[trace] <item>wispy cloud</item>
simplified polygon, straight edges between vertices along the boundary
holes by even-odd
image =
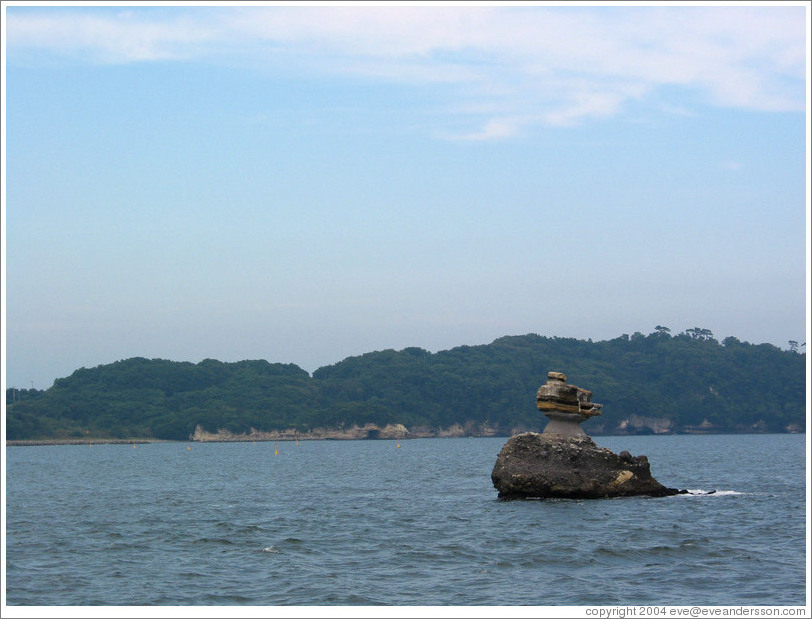
[[[447,139],[473,141],[485,141],[509,138],[517,135],[523,122],[521,120],[512,118],[493,118],[486,121],[481,128],[467,133],[455,134],[449,134],[447,133],[441,136]]]
[[[35,55],[105,63],[192,60],[242,63],[269,71],[281,70],[334,75],[350,74],[371,80],[445,87],[450,106],[490,108],[492,115],[479,114],[479,130],[458,135],[466,139],[502,139],[517,134],[521,127],[534,124],[569,125],[620,113],[631,100],[642,100],[662,87],[681,88],[709,104],[765,111],[797,111],[805,109],[806,13],[805,6],[649,7],[335,6],[134,8],[118,9],[11,7],[7,13],[7,43],[10,62]],[[684,102],[675,102],[672,106],[690,111]]]
[[[188,16],[178,16],[164,20],[145,19],[146,15],[130,10],[110,15],[105,13],[69,12],[62,9],[40,11],[19,13],[11,9],[7,15],[7,44],[9,52],[41,51],[69,59],[79,58],[97,63],[112,64],[147,61],[189,59],[201,53],[200,44],[213,44],[218,34],[203,23]]]

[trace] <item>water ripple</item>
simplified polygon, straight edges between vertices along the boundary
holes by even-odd
[[[201,445],[191,460],[182,445],[156,444],[141,449],[9,448],[7,454],[7,600],[10,605],[496,605],[685,604],[804,604],[805,584],[805,479],[803,465],[804,440],[797,436],[726,436],[714,441],[714,470],[691,479],[707,450],[703,437],[623,437],[623,449],[648,454],[658,478],[672,486],[695,488],[689,494],[659,499],[633,498],[592,501],[555,500],[498,502],[488,476],[504,439],[405,441],[395,458],[386,441],[312,443],[274,458],[251,444]],[[767,478],[764,470],[783,471],[779,484]]]

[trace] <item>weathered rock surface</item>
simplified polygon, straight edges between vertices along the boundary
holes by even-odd
[[[491,477],[500,499],[557,498],[588,499],[642,495],[658,497],[684,493],[685,491],[665,487],[652,477],[647,456],[632,457],[626,450],[618,455],[608,449],[598,447],[587,435],[571,436],[553,433],[542,434],[527,432],[512,437],[503,447],[498,456]]]
[[[593,403],[591,399],[593,395],[591,391],[566,383],[566,375],[560,372],[549,372],[547,381],[538,390],[536,398],[538,408],[543,411],[554,410],[581,414],[585,417],[601,414],[602,404]]]
[[[586,435],[580,424],[592,417],[601,414],[602,405],[591,401],[592,395],[591,391],[566,383],[566,374],[559,372],[552,371],[548,373],[548,380],[539,389],[536,396],[537,406],[550,420],[543,432],[577,436]]]

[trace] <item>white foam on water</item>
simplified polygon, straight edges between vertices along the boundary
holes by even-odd
[[[733,490],[714,490],[710,491],[702,489],[687,489],[687,494],[682,496],[731,496],[742,495],[746,493]]]

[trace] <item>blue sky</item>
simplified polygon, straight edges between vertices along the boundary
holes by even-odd
[[[526,333],[599,340],[665,325],[677,333],[696,326],[754,343],[805,342],[808,307],[807,77],[809,3],[759,6],[373,6],[290,6],[32,5],[5,3],[4,360],[7,386],[46,388],[76,370],[135,356],[192,361],[258,359],[296,364],[309,371],[372,350],[418,346],[434,351]]]

